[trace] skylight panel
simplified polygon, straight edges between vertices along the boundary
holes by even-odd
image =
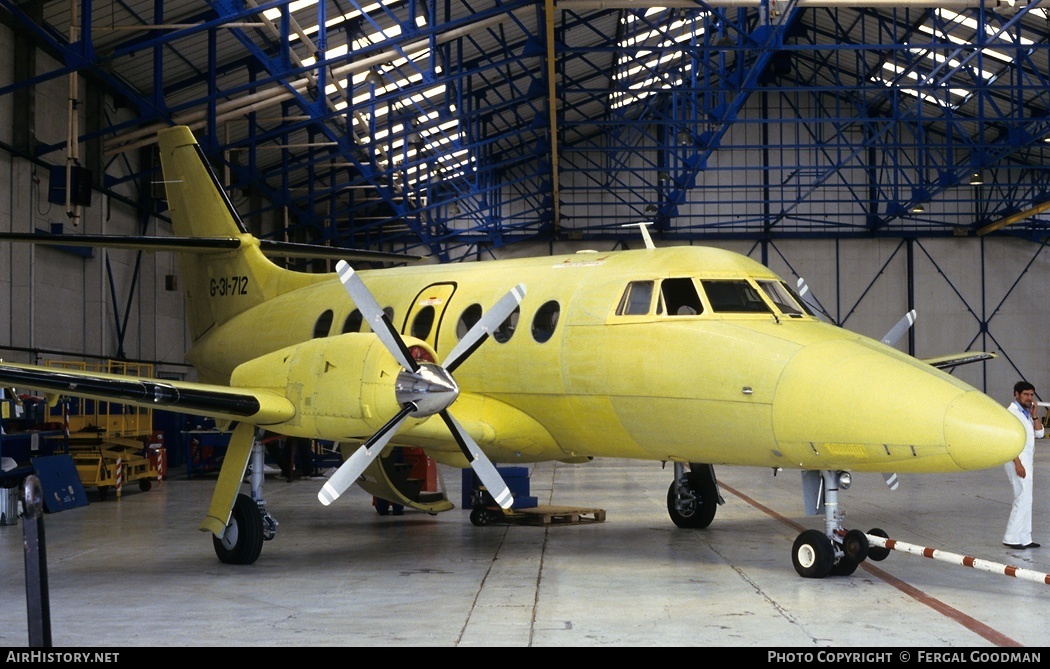
[[[392,5],[402,0],[383,0],[383,2],[370,3],[359,10],[355,9],[347,13],[329,18],[326,22],[326,28],[332,28],[363,15],[369,15],[385,6]],[[297,0],[289,5],[290,12],[294,13],[316,5],[318,0]],[[272,21],[280,20],[281,12],[279,7],[263,11],[263,16]],[[315,23],[307,26],[303,26],[303,32],[307,35],[312,35],[318,33],[318,24]],[[424,16],[416,16],[416,25],[422,27],[427,24]],[[288,39],[292,42],[299,40],[299,34],[291,34]]]
[[[682,18],[672,18],[667,24],[653,28],[640,22],[640,17],[634,13],[628,13],[621,19],[628,33],[617,44],[623,51],[618,57],[612,79],[618,89],[610,92],[609,101],[610,109],[616,109],[642,101],[653,94],[653,87],[662,90],[681,85],[683,78],[682,73],[691,70],[686,51],[674,47],[697,40],[703,36],[704,28],[698,17]],[[665,11],[664,7],[648,8],[643,16],[649,17]]]

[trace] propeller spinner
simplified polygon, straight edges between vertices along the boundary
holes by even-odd
[[[318,493],[318,499],[327,507],[355,482],[395,435],[404,421],[411,416],[418,418],[439,414],[478,477],[499,506],[508,510],[513,502],[511,492],[496,468],[473,439],[451,415],[447,409],[459,395],[459,388],[450,374],[463,362],[507,319],[525,296],[525,286],[519,284],[498,301],[467,333],[448,355],[444,366],[415,360],[399,334],[355,271],[345,261],[339,261],[336,272],[352,300],[371,326],[373,331],[402,367],[395,386],[396,398],[402,409],[343,463]]]

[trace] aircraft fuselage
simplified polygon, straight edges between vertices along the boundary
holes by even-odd
[[[798,309],[778,308],[758,286],[782,282],[771,270],[743,256],[700,246],[385,269],[360,273],[381,306],[392,308],[392,322],[404,335],[431,345],[440,362],[479,313],[519,282],[528,289],[515,324],[497,333],[454,373],[467,403],[474,402],[474,433],[495,461],[509,464],[550,459],[613,457],[812,469],[924,472],[985,468],[1009,459],[1020,446],[1021,426],[1000,405],[963,382],[876,341],[820,321]],[[199,338],[189,356],[207,382],[226,383],[238,364],[303,341],[369,329],[353,319],[354,307],[338,280],[319,281],[256,305]],[[720,282],[745,282],[766,304],[740,309],[716,305]],[[458,450],[419,424],[404,434],[457,464]],[[691,286],[699,303],[690,311],[680,295]]]

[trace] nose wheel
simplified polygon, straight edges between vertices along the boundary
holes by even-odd
[[[825,530],[806,530],[799,534],[792,547],[792,563],[797,573],[804,578],[823,578],[829,575],[838,576],[849,576],[870,556],[874,559],[884,559],[885,555],[870,548],[866,534],[858,529],[846,530],[841,527],[842,516],[838,507],[838,472],[822,471],[825,520]]]

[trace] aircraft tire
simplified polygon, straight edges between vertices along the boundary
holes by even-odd
[[[881,561],[886,559],[890,553],[890,549],[879,546],[870,546],[868,553],[868,558],[875,561]],[[884,531],[879,528],[874,528],[869,530],[868,534],[885,538],[889,538],[889,535]]]
[[[718,500],[717,487],[708,465],[698,465],[686,475],[687,483],[696,501],[685,510],[678,507],[674,482],[670,485],[667,496],[667,507],[669,515],[676,526],[688,529],[702,529],[708,527],[713,520],[717,509]]]
[[[235,502],[230,523],[227,527],[222,540],[213,536],[213,543],[216,554],[222,563],[246,565],[254,563],[261,553],[264,536],[262,515],[256,502],[248,495],[239,494]]]
[[[830,540],[824,533],[817,530],[807,530],[799,534],[795,541],[792,550],[792,561],[797,573],[804,578],[824,578],[831,572],[834,560],[834,550]]]
[[[843,551],[848,558],[858,565],[868,558],[870,547],[865,534],[859,530],[854,529],[848,531],[844,536],[842,544]]]
[[[848,555],[843,555],[838,561],[833,564],[829,572],[829,575],[838,576],[848,576],[854,573],[859,565],[859,563],[853,560]]]

